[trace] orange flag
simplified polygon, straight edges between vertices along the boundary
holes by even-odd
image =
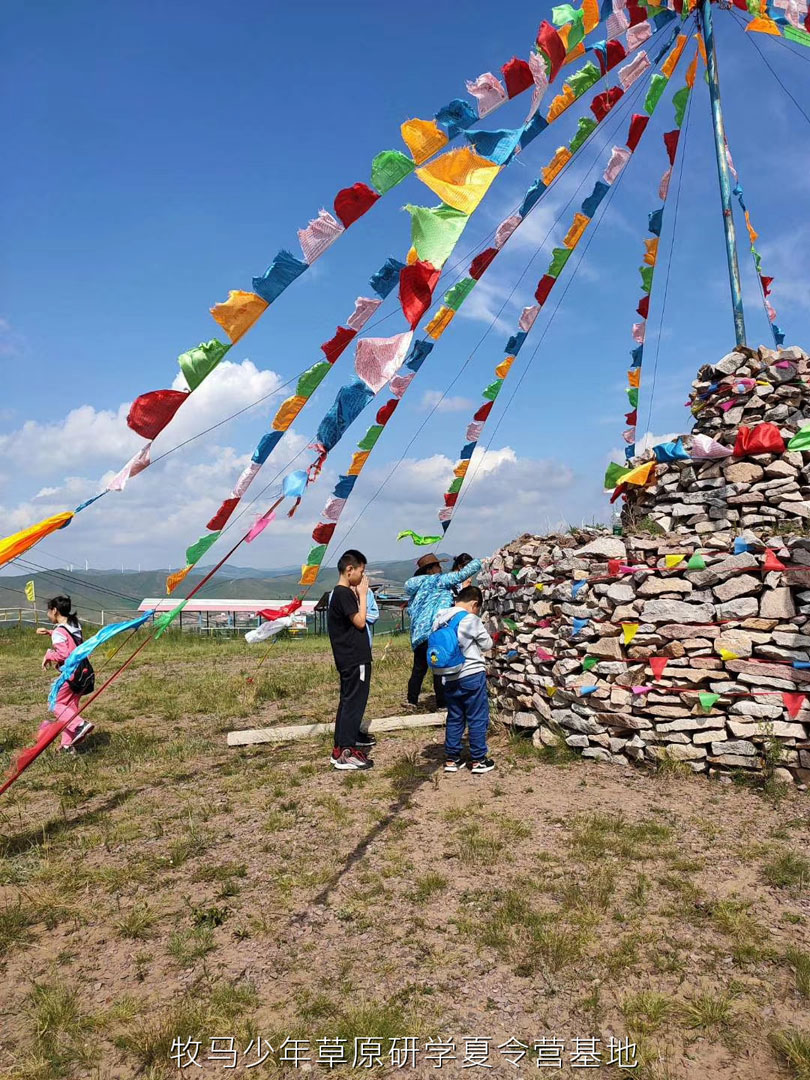
[[[63,512],[52,516],[29,527],[0,540],[0,566],[4,565],[25,552],[41,540],[55,531],[64,527],[74,518],[74,512]]]

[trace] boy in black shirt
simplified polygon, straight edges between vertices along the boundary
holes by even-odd
[[[360,727],[368,700],[371,674],[371,644],[366,625],[368,582],[365,572],[367,560],[361,552],[351,549],[343,554],[338,562],[339,580],[331,595],[328,608],[327,625],[335,662],[340,678],[340,695],[335,724],[334,749],[330,759],[334,768],[345,771],[367,769],[373,764],[359,746],[373,746],[373,736],[361,734]]]

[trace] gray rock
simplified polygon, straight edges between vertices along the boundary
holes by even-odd
[[[706,757],[706,750],[701,747],[690,744],[683,745],[677,744],[669,744],[661,746],[647,746],[647,752],[650,757],[659,760],[669,758],[680,761],[698,760]]]
[[[564,728],[579,734],[588,735],[593,735],[605,733],[606,729],[602,726],[592,719],[579,716],[572,712],[554,712],[553,717],[554,721]]]
[[[713,594],[722,602],[726,602],[738,597],[757,592],[763,587],[760,579],[748,574],[739,574],[713,587]]]
[[[643,621],[655,623],[707,623],[714,622],[714,610],[710,604],[693,604],[682,601],[663,599],[646,601],[642,607],[641,616]],[[753,601],[753,614],[757,609],[756,601]]]
[[[761,598],[759,612],[761,617],[768,618],[791,619],[796,613],[795,605],[793,601],[790,588],[785,586],[765,592]]]
[[[729,718],[728,727],[732,734],[741,739],[750,739],[756,737],[764,739],[772,736],[787,739],[804,739],[806,735],[804,727],[801,723],[794,723],[782,721],[765,721],[755,724],[742,722]]]
[[[596,556],[606,559],[611,559],[615,558],[626,559],[626,547],[624,543],[619,537],[607,535],[598,538],[573,552],[575,557]]]
[[[719,619],[727,619],[744,618],[756,615],[759,610],[758,600],[754,597],[748,596],[746,597],[740,597],[717,606],[717,615]]]
[[[639,596],[657,596],[676,593],[689,594],[693,591],[692,583],[684,578],[675,576],[668,576],[664,577],[650,577],[641,584],[637,591]]]
[[[756,748],[751,742],[743,740],[727,740],[722,745],[718,744],[712,744],[712,754],[730,754],[742,756],[755,756],[757,752]],[[715,749],[715,745],[719,746],[719,749]]]
[[[565,741],[567,745],[573,748],[584,748],[589,746],[589,739],[584,735],[573,735],[566,737]]]
[[[612,756],[607,749],[599,747],[591,747],[582,751],[582,758],[589,758],[605,762],[612,762]]]

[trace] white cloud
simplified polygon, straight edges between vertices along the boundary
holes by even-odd
[[[97,464],[107,466],[114,474],[144,441],[127,427],[126,419],[131,403],[123,403],[115,410],[98,410],[88,404],[72,410],[61,420],[51,423],[28,420],[17,430],[0,437],[0,454],[5,461],[17,465],[26,476],[63,476],[66,470],[92,470]],[[260,371],[249,359],[239,363],[223,361],[189,398],[165,432],[156,441],[154,456],[190,438],[234,413],[275,392],[281,383],[280,377],[273,371]],[[172,383],[175,390],[186,386],[179,374]]]
[[[460,396],[447,396],[438,390],[426,390],[422,397],[420,405],[425,410],[434,409],[439,412],[456,412],[469,411],[474,408],[475,402],[471,399]]]

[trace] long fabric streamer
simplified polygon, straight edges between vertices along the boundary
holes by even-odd
[[[518,333],[509,339],[505,347],[506,357],[495,366],[495,380],[483,390],[483,402],[467,428],[464,443],[438,516],[445,534],[449,527],[472,457],[493,407],[517,355],[516,342],[522,345],[536,318],[549,296],[570,256],[581,240],[598,207],[623,171],[643,136],[648,123],[679,61],[687,41],[687,35],[680,34],[662,65],[661,72],[652,76],[644,105],[644,112],[632,117],[625,147],[614,146],[602,179],[597,181],[592,192],[583,202],[580,211],[576,213],[561,247],[553,249],[548,272],[539,280],[535,294],[536,307],[524,309]],[[637,76],[623,67],[618,75],[634,80]]]
[[[64,661],[61,669],[51,688],[48,700],[49,709],[53,710],[59,690],[70,680],[82,662],[88,658],[96,648],[112,638],[124,632],[137,629],[155,615],[155,610],[149,610],[141,615],[126,622],[105,625],[94,635],[75,648]]]

